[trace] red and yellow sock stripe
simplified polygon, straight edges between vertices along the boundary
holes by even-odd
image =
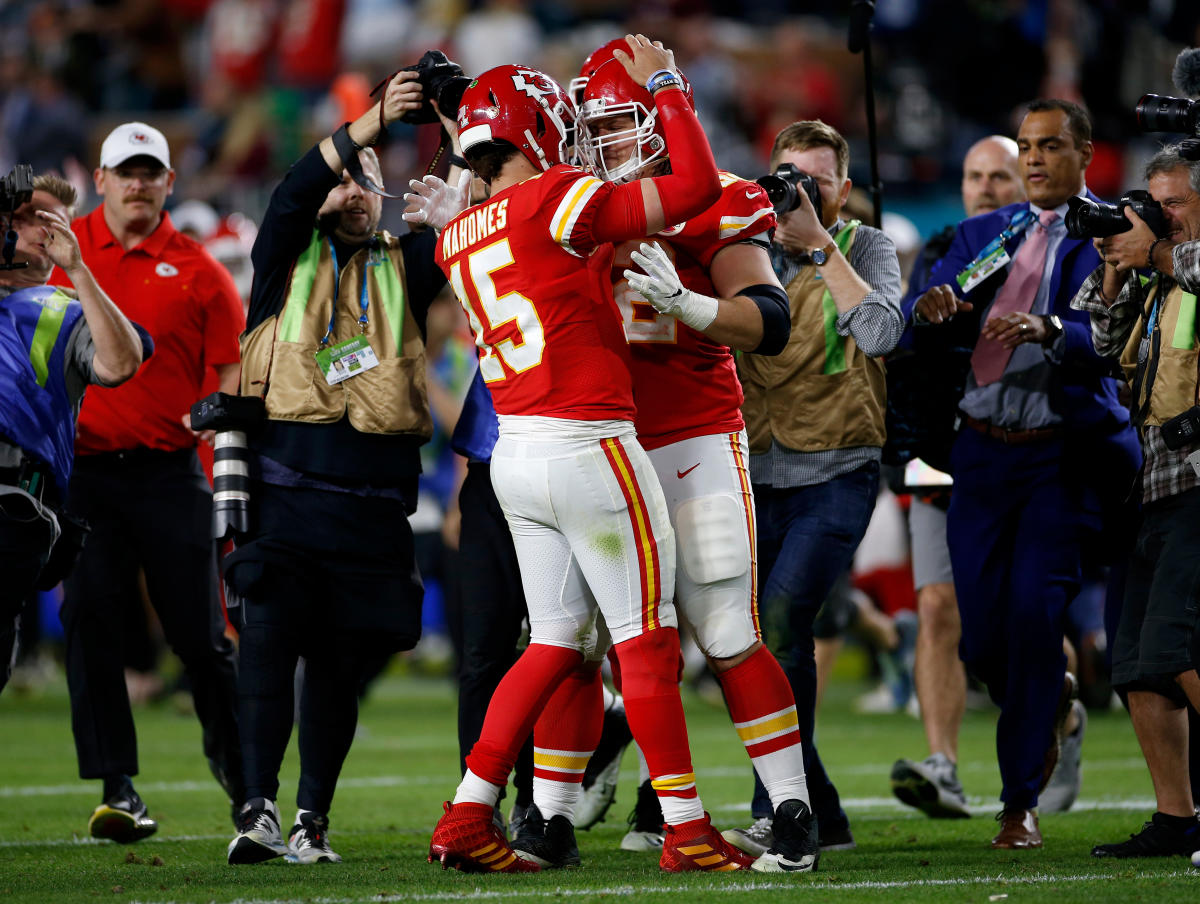
[[[793,705],[785,709],[751,720],[734,723],[737,732],[752,759],[772,753],[801,743],[796,707]]]

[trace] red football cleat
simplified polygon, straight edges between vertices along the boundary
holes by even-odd
[[[749,869],[753,859],[727,843],[711,824],[709,816],[706,812],[703,818],[676,825],[667,825],[659,869],[667,872],[706,871],[731,871]]]
[[[493,808],[485,804],[465,802],[453,805],[445,802],[445,813],[436,826],[430,844],[428,862],[440,861],[443,869],[452,867],[464,872],[540,872],[539,864],[516,857],[505,837],[493,821]]]

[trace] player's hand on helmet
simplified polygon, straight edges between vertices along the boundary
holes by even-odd
[[[614,50],[614,56],[624,67],[632,79],[639,85],[643,86],[654,73],[665,69],[673,72],[677,71],[674,63],[673,52],[663,47],[660,41],[651,41],[642,34],[626,36],[626,41],[629,46],[629,52],[618,49]]]
[[[385,125],[399,120],[409,112],[419,110],[423,103],[423,91],[416,71],[401,70],[393,76],[384,92],[382,116]]]
[[[407,222],[432,226],[437,231],[444,229],[447,223],[467,206],[471,175],[464,170],[456,186],[451,186],[437,176],[427,175],[421,180],[410,180],[410,191],[402,195],[407,206],[402,217]]]
[[[631,287],[640,294],[660,313],[674,317],[694,329],[702,331],[711,325],[717,314],[718,299],[692,292],[684,287],[670,258],[658,243],[644,243],[630,255],[633,263],[644,272],[626,269],[623,274]]]

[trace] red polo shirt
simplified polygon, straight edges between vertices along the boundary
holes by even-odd
[[[238,337],[245,324],[243,309],[231,276],[200,244],[176,230],[165,212],[158,228],[138,245],[126,251],[111,233],[101,207],[73,221],[72,228],[79,240],[83,258],[96,280],[128,318],[144,327],[154,339],[155,353],[130,380],[117,387],[89,386],[78,421],[76,452],[82,455],[144,447],[171,450],[194,447],[196,441],[180,420],[201,396],[207,368],[240,361]],[[69,286],[64,273],[56,267],[50,282]]]

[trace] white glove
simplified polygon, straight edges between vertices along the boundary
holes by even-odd
[[[634,251],[631,256],[633,262],[645,272],[641,273],[627,269],[622,273],[631,287],[640,294],[659,312],[674,317],[695,330],[702,331],[712,324],[718,314],[718,299],[690,291],[684,287],[667,253],[656,243],[643,243],[638,251]]]
[[[427,175],[421,180],[410,180],[410,191],[402,196],[408,206],[403,215],[404,220],[411,223],[428,224],[439,233],[451,219],[466,208],[471,177],[469,172],[464,171],[461,175],[457,188],[453,188],[437,176]]]

